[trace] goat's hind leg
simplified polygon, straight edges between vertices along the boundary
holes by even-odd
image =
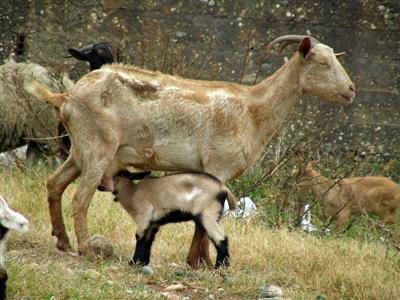
[[[202,224],[209,237],[213,243],[217,251],[217,256],[216,261],[215,268],[224,267],[228,267],[230,263],[229,258],[228,239],[224,232],[223,228],[215,217],[212,213],[207,215],[203,215],[202,220]]]
[[[82,179],[73,198],[73,209],[74,227],[78,245],[78,250],[80,254],[86,255],[92,258],[95,258],[95,253],[89,243],[89,238],[87,224],[87,213],[92,198],[100,183],[103,176],[113,159],[117,148],[117,143],[109,143],[115,147],[104,149],[98,153],[87,153],[85,159],[85,168],[82,172]]]
[[[57,248],[64,251],[71,249],[70,243],[66,232],[62,214],[62,206],[61,201],[62,195],[65,190],[70,183],[80,175],[80,171],[71,155],[56,171],[47,181],[48,201],[49,212],[52,225],[52,235],[57,238]]]

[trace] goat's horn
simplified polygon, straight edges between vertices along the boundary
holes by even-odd
[[[315,44],[320,43],[317,39],[306,35],[286,35],[284,36],[278,37],[268,44],[267,49],[271,49],[274,45],[281,44],[279,49],[279,53],[281,53],[289,44],[294,43],[299,43],[303,38],[308,37],[311,39],[311,49]]]
[[[344,55],[346,52],[342,52],[338,53],[333,54],[338,58]]]
[[[151,171],[137,172],[131,172],[127,170],[121,170],[115,175],[117,176],[127,178],[131,180],[138,180],[142,179],[147,176],[151,174]]]

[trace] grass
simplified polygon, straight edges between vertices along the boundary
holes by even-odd
[[[45,182],[51,172],[43,168],[34,170],[0,167],[0,192],[8,201],[10,206],[25,215],[32,222],[32,231],[27,234],[12,233],[9,240],[6,265],[9,276],[8,299],[165,299],[164,290],[169,285],[181,283],[184,288],[170,292],[169,297],[199,299],[257,299],[259,286],[274,283],[282,287],[286,298],[297,299],[314,299],[319,296],[329,299],[400,299],[400,253],[380,242],[378,238],[362,238],[369,235],[378,236],[381,232],[375,234],[363,225],[357,225],[353,233],[324,236],[310,235],[283,225],[273,228],[267,219],[269,207],[273,210],[274,204],[264,199],[277,193],[268,183],[258,189],[260,213],[254,217],[243,220],[224,219],[223,223],[230,240],[231,267],[222,273],[206,270],[196,271],[197,279],[186,279],[185,274],[190,271],[185,262],[193,232],[192,224],[180,224],[164,226],[155,241],[151,263],[156,272],[153,277],[142,276],[137,269],[128,266],[127,261],[133,252],[135,227],[125,212],[113,201],[110,194],[96,193],[89,211],[89,229],[91,234],[100,233],[112,242],[116,255],[113,259],[91,262],[82,257],[76,257],[56,250],[50,232],[50,225],[47,208]],[[63,195],[63,211],[68,232],[75,248],[71,214],[71,199],[77,184],[72,184]],[[225,280],[225,275],[233,276],[233,282]],[[233,184],[240,185],[240,181]]]

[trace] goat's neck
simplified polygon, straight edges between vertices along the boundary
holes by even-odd
[[[312,170],[309,176],[311,177],[312,184],[311,188],[314,194],[318,197],[323,198],[329,190],[333,188],[334,184],[334,180],[329,179],[325,177],[320,173],[314,170]]]
[[[133,195],[136,191],[136,184],[131,181],[128,179],[122,179],[124,180],[123,184],[119,184],[122,185],[118,187],[119,192],[118,195],[118,200],[123,207],[129,206],[129,204]]]
[[[288,62],[272,75],[260,83],[251,88],[252,97],[249,102],[249,110],[253,115],[253,119],[255,124],[258,129],[258,133],[263,139],[266,144],[283,123],[287,115],[291,112],[303,93],[299,81],[302,68],[302,63],[300,55],[296,53]]]

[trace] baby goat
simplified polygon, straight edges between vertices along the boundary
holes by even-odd
[[[141,179],[150,172],[133,173],[126,171],[120,171],[114,178],[114,197],[131,216],[137,224],[135,253],[129,264],[133,265],[140,264],[145,265],[149,263],[152,243],[160,226],[170,223],[183,222],[193,220],[197,226],[208,235],[217,250],[215,268],[229,265],[228,239],[219,221],[223,213],[224,203],[226,198],[231,210],[236,209],[236,201],[234,196],[222,182],[212,175],[205,173],[181,173],[173,174],[163,177],[146,177],[136,185],[132,180]]]
[[[395,183],[387,178],[379,176],[372,176],[345,178],[338,181],[326,178],[314,169],[309,162],[304,170],[303,180],[299,185],[304,187],[308,187],[317,197],[321,199],[325,214],[335,218],[337,228],[342,228],[347,224],[349,216],[359,214],[363,211],[377,215],[383,219],[384,223],[395,223],[396,211],[400,204],[400,187]]]

